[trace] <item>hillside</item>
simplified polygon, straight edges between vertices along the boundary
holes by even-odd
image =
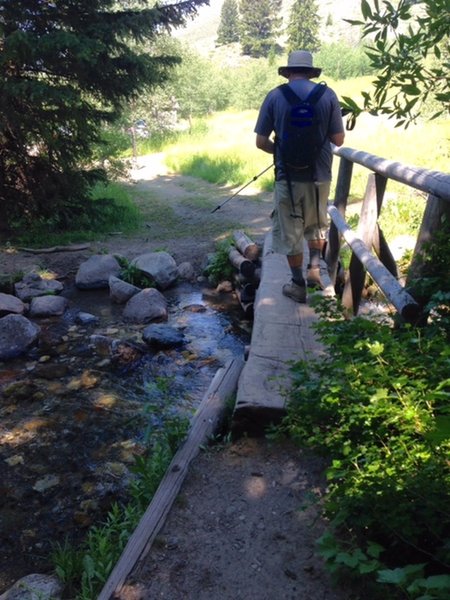
[[[200,7],[198,16],[188,23],[186,27],[175,32],[174,36],[188,44],[201,54],[205,56],[210,56],[215,53],[215,42],[220,19],[223,0],[210,0],[210,6]],[[354,43],[358,40],[359,34],[356,28],[350,26],[344,19],[360,17],[360,0],[347,0],[340,2],[333,0],[318,0],[319,11],[323,25],[320,35],[323,42],[337,41],[342,38]],[[293,0],[284,0],[282,12],[283,16],[283,30],[287,25]],[[283,31],[280,31],[279,41],[283,46],[284,38]],[[324,24],[331,21],[331,25]]]

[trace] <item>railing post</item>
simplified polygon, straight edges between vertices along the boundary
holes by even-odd
[[[377,224],[378,210],[378,205],[377,184],[375,174],[371,173],[368,177],[367,184],[360,215],[357,231],[358,238],[362,240],[369,251],[372,247]],[[352,309],[354,314],[357,314],[359,307],[366,277],[366,272],[361,262],[353,251],[351,257],[348,275],[343,292],[342,299],[342,303],[345,308]]]
[[[430,298],[422,296],[419,292],[414,289],[414,282],[427,275],[427,266],[424,260],[425,254],[425,244],[431,241],[442,225],[445,218],[450,223],[450,202],[439,198],[431,193],[428,197],[413,255],[406,282],[406,287],[410,289],[415,298],[423,308]]]
[[[345,211],[350,190],[353,168],[353,162],[345,158],[341,157],[339,166],[338,177],[336,187],[334,205],[342,216],[345,216]],[[336,284],[337,271],[340,248],[340,235],[338,230],[333,222],[331,221],[326,252],[325,260],[328,266],[328,270],[332,284]]]
[[[397,265],[379,224],[377,223],[376,229],[374,233],[373,242],[373,247],[380,260],[393,275],[398,278],[398,272]],[[376,172],[375,176],[377,201],[377,218],[379,217],[382,206],[388,178]]]

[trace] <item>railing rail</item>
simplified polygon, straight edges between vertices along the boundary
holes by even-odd
[[[409,166],[364,152],[345,147],[338,148],[333,145],[333,152],[340,160],[334,203],[328,210],[331,220],[326,259],[331,281],[336,286],[341,240],[342,236],[352,250],[349,271],[342,294],[343,305],[357,314],[359,307],[367,271],[386,297],[406,321],[418,321],[422,308],[419,302],[408,293],[398,280],[397,265],[387,242],[379,225],[378,220],[382,207],[387,181],[391,179],[426,193],[427,203],[413,256],[411,271],[417,275],[419,262],[418,258],[424,243],[432,237],[442,224],[442,215],[446,214],[450,219],[450,174]],[[349,227],[345,220],[345,214],[352,181],[353,167],[355,163],[364,166],[370,171],[359,220],[358,228],[356,232]],[[372,249],[378,257],[373,254]]]

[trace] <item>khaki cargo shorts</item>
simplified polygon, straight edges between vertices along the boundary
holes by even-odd
[[[328,220],[327,205],[330,188],[330,182],[292,182],[293,206],[291,200],[287,180],[275,181],[274,200],[274,209],[272,213],[272,248],[274,252],[290,256],[303,253],[304,240],[326,239],[328,227]]]

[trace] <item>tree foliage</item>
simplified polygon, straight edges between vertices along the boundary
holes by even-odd
[[[367,53],[373,66],[379,73],[374,81],[374,93],[362,92],[364,100],[362,108],[351,98],[344,98],[346,105],[356,113],[366,110],[373,114],[386,114],[397,119],[399,125],[408,125],[427,111],[427,104],[432,106],[431,114],[433,118],[450,112],[450,46],[449,42],[450,16],[448,0],[404,0],[394,3],[383,0],[361,0],[362,20],[348,21],[356,26],[361,27],[363,36],[368,42]]]
[[[316,52],[320,46],[319,35],[320,17],[318,13],[318,6],[316,0],[297,0],[292,4],[287,31],[288,36],[287,45],[288,52],[301,49]]]
[[[239,6],[240,18],[240,34],[242,53],[256,58],[261,57],[266,57],[276,46],[276,40],[279,28],[282,22],[281,13],[281,8],[282,4],[281,0],[260,0],[256,2],[253,0],[240,0]]]
[[[183,24],[185,19],[196,14],[196,8],[208,0],[191,0],[159,6],[151,2],[118,2],[114,0],[61,0],[55,3],[44,0],[0,0],[0,209],[2,220],[11,223],[18,219],[33,221],[40,219],[50,222],[54,228],[63,228],[83,209],[92,184],[104,176],[101,170],[92,168],[92,147],[100,139],[100,123],[113,121],[119,116],[124,104],[136,98],[141,90],[164,81],[169,70],[178,60],[176,56],[154,54],[140,49],[143,42],[150,44],[163,31]]]
[[[225,0],[222,6],[220,20],[217,33],[217,45],[224,45],[239,41],[239,14],[237,0]]]

